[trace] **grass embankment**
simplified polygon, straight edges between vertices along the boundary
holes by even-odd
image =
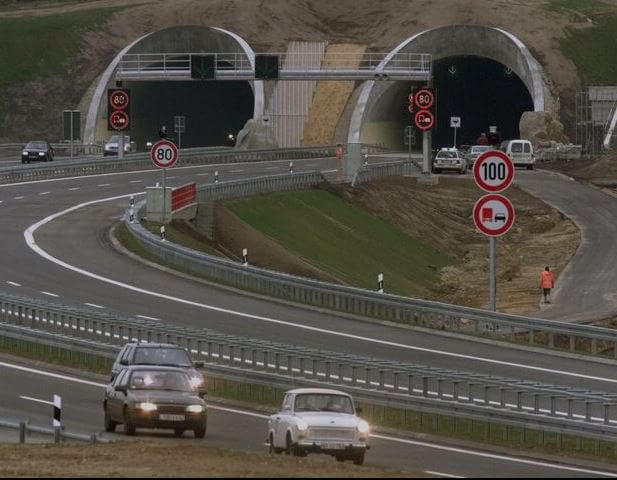
[[[85,31],[92,30],[106,22],[113,13],[117,12],[120,8],[104,8],[70,13],[64,13],[55,15],[14,17],[0,18],[0,63],[3,67],[0,71],[0,123],[7,112],[9,88],[54,75],[66,75],[74,57],[79,53],[80,37]]]
[[[226,201],[225,206],[243,221],[272,238],[281,245],[313,265],[350,285],[376,290],[378,274],[383,272],[386,290],[390,293],[405,295],[418,295],[437,281],[439,270],[453,261],[427,244],[411,238],[392,225],[349,203],[332,193],[320,190],[300,191]]]
[[[314,457],[300,458],[285,456],[271,456],[266,453],[238,452],[195,443],[183,441],[173,445],[150,442],[131,442],[101,445],[0,445],[0,476],[4,478],[11,477],[139,477],[143,478],[156,477],[221,477],[236,478],[249,476],[262,478],[283,477],[305,478],[310,477],[408,477],[417,475],[367,466],[359,467],[346,463],[340,463],[327,459]]]
[[[569,13],[579,17],[577,21],[588,23],[590,19],[594,24],[578,29],[569,28],[566,32],[566,37],[560,41],[560,48],[563,54],[572,60],[576,66],[584,85],[617,85],[617,57],[615,53],[617,46],[617,5],[597,0],[553,0],[546,7],[553,11]]]
[[[165,237],[167,241],[211,255],[222,256],[222,253],[215,248],[215,243],[207,239],[205,236],[201,235],[184,222],[174,220],[165,226]],[[160,235],[162,223],[141,220],[141,225],[155,235]]]

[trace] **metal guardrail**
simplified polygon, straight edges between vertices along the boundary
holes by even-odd
[[[94,433],[89,435],[66,431],[60,427],[44,427],[31,424],[29,421],[15,420],[4,418],[0,418],[0,427],[15,429],[19,429],[19,443],[27,443],[26,438],[27,434],[35,433],[54,436],[54,443],[60,443],[63,439],[75,440],[93,443],[110,443],[110,440],[100,437],[100,435]]]
[[[94,160],[78,161],[56,161],[33,165],[23,165],[0,167],[0,184],[54,178],[126,171],[154,168],[148,153],[126,154],[125,159],[111,158],[103,158]],[[185,149],[181,151],[181,165],[206,165],[210,164],[252,162],[330,157],[335,156],[335,147],[331,146],[288,149],[260,150],[233,150],[227,149],[216,151],[206,148]]]
[[[285,388],[311,385],[343,389],[355,395],[358,400],[369,403],[465,417],[487,419],[514,425],[532,426],[550,431],[584,435],[607,440],[617,440],[617,395],[543,383],[445,369],[298,347],[262,340],[233,336],[205,329],[195,329],[64,306],[2,293],[0,297],[0,335],[10,338],[23,339],[72,350],[79,349],[93,355],[114,358],[122,346],[128,341],[175,343],[188,349],[196,360],[204,360],[207,375]]]
[[[196,251],[168,242],[164,242],[141,226],[140,222],[130,223],[126,214],[125,223],[129,231],[146,250],[169,265],[229,286],[285,300],[351,314],[415,326],[461,333],[469,336],[491,337],[520,344],[535,345],[617,359],[617,331],[605,328],[561,322],[501,313],[375,292],[363,289],[323,282],[242,264]],[[261,192],[253,179],[221,183],[218,187],[200,186],[201,192],[211,189],[228,189],[226,195],[256,194]],[[138,213],[143,203],[135,208]],[[205,194],[200,193],[202,202]]]
[[[370,165],[366,164],[357,171],[351,184],[353,186],[368,182],[375,179],[395,176],[410,175],[413,171],[418,172],[418,167],[417,162],[413,161],[396,161],[392,162],[386,162],[378,164],[374,164]]]

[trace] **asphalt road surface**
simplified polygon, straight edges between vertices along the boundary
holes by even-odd
[[[556,463],[517,456],[513,454],[495,454],[485,451],[373,433],[371,440],[371,449],[367,455],[366,464],[402,470],[427,473],[440,476],[491,477],[524,477],[537,476],[556,477],[597,476],[613,475],[603,468],[581,467],[571,463]],[[39,425],[49,425],[51,421],[51,407],[36,400],[48,401],[56,394],[62,397],[62,418],[67,430],[88,434],[102,432],[102,403],[104,383],[98,380],[7,362],[0,358],[0,376],[3,380],[3,387],[0,391],[0,417],[9,417],[15,419],[30,419],[32,423]],[[191,442],[204,442],[210,445],[237,450],[265,451],[263,444],[266,436],[267,417],[263,414],[216,404],[209,404],[208,432],[205,440],[195,440],[188,431],[182,440],[174,439],[173,432],[164,430],[139,430],[137,439],[144,438],[157,441],[171,442],[175,445]],[[124,440],[128,439],[122,434],[122,427],[118,427],[118,434],[103,434],[109,438]]]

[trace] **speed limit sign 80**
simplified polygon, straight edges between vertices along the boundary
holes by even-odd
[[[153,163],[160,168],[170,168],[178,161],[178,150],[175,144],[168,140],[160,140],[153,145],[150,152],[150,156]]]
[[[493,193],[502,191],[508,188],[511,184],[514,178],[514,166],[512,160],[503,152],[496,150],[492,150],[482,153],[475,162],[473,168],[474,178],[478,186],[485,191]]]

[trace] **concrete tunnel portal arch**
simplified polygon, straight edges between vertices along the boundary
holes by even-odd
[[[138,150],[144,150],[146,142],[156,138],[160,125],[166,125],[168,133],[177,141],[177,136],[173,131],[174,115],[185,115],[186,131],[182,135],[182,147],[209,146],[233,146],[238,133],[250,118],[262,118],[264,105],[263,81],[219,81],[169,80],[151,81],[122,81],[122,87],[131,88],[131,131],[126,133],[136,142]],[[254,53],[246,41],[234,33],[218,28],[203,26],[181,26],[168,28],[145,35],[132,43],[119,52],[100,78],[91,101],[84,128],[84,141],[88,143],[103,142],[114,132],[107,132],[106,88],[116,86],[115,71],[122,56],[126,54],[153,53],[244,53],[254,63]],[[234,141],[228,138],[229,133],[233,135]]]
[[[433,59],[433,77],[437,100],[436,110],[437,124],[433,131],[433,146],[452,146],[453,141],[450,116],[462,116],[462,128],[458,130],[457,145],[475,143],[475,138],[483,131],[488,133],[488,125],[496,125],[504,138],[514,138],[519,134],[518,123],[524,111],[554,111],[555,106],[544,78],[542,68],[522,42],[513,35],[501,29],[482,26],[465,26],[455,25],[424,31],[409,38],[396,47],[386,58],[378,68],[383,69],[397,52],[430,53]],[[348,137],[349,143],[381,143],[391,148],[403,149],[404,127],[411,123],[406,99],[413,86],[412,82],[390,82],[368,81],[362,86],[351,119]],[[421,148],[421,141],[417,141],[415,149]]]

